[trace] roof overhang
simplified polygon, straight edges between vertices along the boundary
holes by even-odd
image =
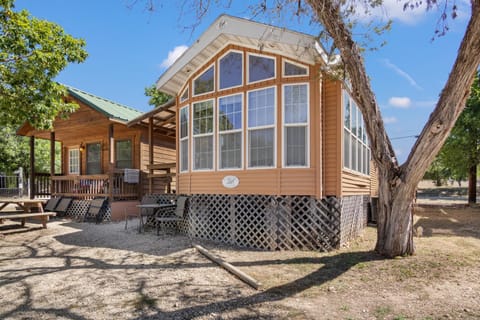
[[[190,76],[223,48],[231,43],[270,53],[278,54],[310,64],[321,63],[326,65],[330,64],[325,51],[314,36],[293,31],[227,15],[221,15],[198,39],[195,43],[184,52],[160,77],[157,82],[157,89],[173,96],[177,95]]]
[[[135,125],[139,125],[148,127],[151,119],[152,119],[153,128],[154,132],[157,132],[163,135],[170,136],[175,136],[176,132],[176,106],[175,99],[170,99],[170,100],[154,109],[141,115],[138,117],[131,120],[126,123],[127,127],[130,127]]]

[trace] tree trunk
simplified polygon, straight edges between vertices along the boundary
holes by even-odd
[[[377,223],[377,242],[375,250],[382,255],[389,257],[412,255],[415,251],[413,240],[413,202],[416,188],[402,182],[398,177],[392,176],[391,170],[379,169],[379,199]]]
[[[477,182],[477,167],[478,166],[474,165],[469,168],[469,175],[468,194],[468,203],[471,204],[475,204],[476,202],[476,196],[477,192],[476,188]]]
[[[378,234],[376,249],[379,253],[389,257],[414,254],[412,205],[417,185],[441,148],[461,112],[465,106],[475,74],[480,62],[480,4],[480,0],[472,0],[472,14],[463,39],[454,65],[436,106],[410,153],[406,162],[400,167],[384,127],[380,111],[370,84],[359,48],[353,39],[352,34],[343,20],[341,2],[328,0],[306,0],[333,40],[339,51],[352,88],[351,93],[363,115],[371,149],[372,157],[378,169],[379,187]]]

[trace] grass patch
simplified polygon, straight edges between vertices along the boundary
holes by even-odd
[[[133,303],[134,307],[136,310],[140,310],[152,308],[156,305],[156,299],[148,297],[147,295],[142,294],[137,298],[135,299]]]

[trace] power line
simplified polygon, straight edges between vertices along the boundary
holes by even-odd
[[[404,136],[391,138],[390,140],[406,139],[409,138],[417,138],[420,136],[418,135],[411,135],[409,136]]]

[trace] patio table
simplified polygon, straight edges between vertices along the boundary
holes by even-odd
[[[37,208],[39,212],[43,212],[43,208],[42,203],[43,205],[44,200],[36,199],[1,199],[0,202],[0,211],[2,210],[10,204],[14,204],[18,206],[26,213],[30,213],[32,208]]]
[[[162,210],[174,208],[177,206],[174,204],[160,204],[156,203],[154,204],[138,204],[137,207],[141,209],[139,210],[148,209],[154,209],[152,214],[148,214],[144,216],[157,216]],[[139,228],[138,232],[141,233],[142,227],[144,227],[143,218],[144,215],[140,211],[140,215]]]

